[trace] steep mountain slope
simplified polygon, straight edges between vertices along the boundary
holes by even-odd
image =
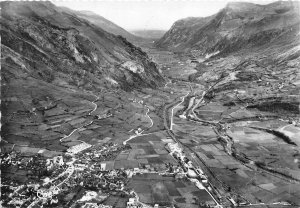
[[[18,54],[18,61],[17,65],[23,65],[27,69],[27,73],[33,73],[37,75],[37,78],[43,79],[48,82],[57,82],[60,77],[66,75],[70,78],[64,81],[83,82],[90,82],[81,85],[89,85],[93,84],[90,79],[86,79],[87,76],[92,76],[99,81],[114,80],[113,82],[122,87],[156,87],[162,80],[162,79],[154,63],[152,63],[144,52],[134,46],[123,38],[115,36],[76,16],[62,12],[52,4],[48,2],[36,2],[32,3],[20,2],[4,2],[1,4],[2,10],[2,26],[1,31],[2,37],[3,50],[8,52],[4,54],[4,62],[16,62],[16,54]],[[34,70],[34,65],[39,65],[44,67],[37,67]],[[5,67],[3,71],[5,79],[6,72]]]
[[[124,37],[129,41],[140,40],[141,38],[134,35],[127,31],[121,27],[110,21],[101,16],[90,11],[71,11],[73,10],[69,11],[81,18],[87,20],[92,23],[106,31],[115,35],[120,35]]]
[[[183,45],[188,42],[191,37],[197,32],[196,28],[200,28],[202,27],[209,22],[212,18],[211,16],[209,17],[190,17],[176,21],[172,26],[164,35],[161,39],[156,42],[156,45],[160,47],[172,49],[178,48],[182,48]]]
[[[155,44],[159,47],[163,47],[179,51],[184,49],[186,50],[195,49],[202,55],[215,52],[229,52],[236,51],[241,48],[257,46],[270,42],[278,37],[286,34],[293,30],[297,29],[300,22],[299,14],[299,2],[277,2],[266,5],[259,5],[250,3],[238,2],[228,3],[227,6],[216,14],[212,16],[204,18],[189,18],[177,21],[167,33]]]
[[[83,19],[62,11],[50,2],[1,2],[1,87],[1,99],[2,125],[1,136],[5,145],[14,144],[18,146],[42,147],[50,150],[67,149],[60,144],[59,139],[68,134],[80,125],[91,124],[94,118],[88,114],[96,105],[93,101],[100,99],[99,95],[104,92],[119,93],[145,87],[150,88],[155,88],[162,85],[164,81],[155,64],[147,56],[145,52],[131,44],[122,37],[111,34]]]

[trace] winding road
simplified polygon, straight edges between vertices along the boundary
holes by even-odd
[[[145,106],[147,107],[147,111],[145,115],[147,116],[150,121],[151,124],[150,125],[148,128],[150,129],[153,125],[154,124],[152,119],[151,118],[148,114],[150,111],[149,107],[146,105]]]
[[[134,131],[135,133],[135,134],[130,136],[128,139],[123,142],[123,145],[126,145],[128,141],[129,141],[135,138],[141,136],[143,136],[148,135],[153,133],[143,134],[142,133],[146,130],[141,130],[139,133],[138,130],[131,129],[129,132],[130,132]],[[149,130],[154,124],[154,123],[150,116],[148,114],[150,111],[149,107],[146,105],[145,105],[147,108],[147,112],[145,114],[149,119],[151,124],[150,125],[148,128]]]
[[[88,114],[91,115],[97,108],[98,107],[96,103],[94,102],[96,102],[100,99],[99,96],[93,94],[94,97],[95,95],[96,99],[91,103],[95,105],[94,109]]]
[[[83,128],[92,124],[93,123],[93,119],[92,121],[89,122],[91,123],[85,124],[75,129],[68,135],[66,135],[60,139],[60,143],[61,142],[65,139],[69,138],[71,136],[77,131]],[[93,101],[92,102],[93,105],[95,105],[94,109],[90,111],[91,112],[87,115],[91,115],[98,107],[98,106],[95,102],[99,100],[99,96],[93,94],[91,94],[97,98]],[[86,142],[80,141],[84,143]]]

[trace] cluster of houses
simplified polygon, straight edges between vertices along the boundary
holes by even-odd
[[[100,163],[100,162],[117,154],[125,148],[125,146],[110,143],[95,147],[82,141],[81,144],[70,147],[64,156],[56,156],[52,158],[45,158],[38,155],[30,157],[25,157],[16,152],[1,154],[1,166],[9,168],[11,166],[24,169],[26,171],[32,172],[33,178],[22,185],[10,178],[3,178],[3,187],[5,187],[6,192],[3,196],[3,205],[29,206],[33,203],[52,204],[58,203],[57,195],[61,194],[61,190],[67,190],[78,185],[89,187],[94,187],[98,180],[99,189],[104,188],[107,192],[114,191],[122,191],[124,188],[124,180],[128,178],[124,171],[118,171],[114,170],[110,171],[106,171],[106,166]],[[97,207],[91,204],[86,204],[85,207]],[[99,207],[110,207],[102,205],[104,206],[96,205]],[[88,149],[90,151],[84,151]]]
[[[99,120],[111,117],[112,115],[112,113],[108,112],[107,113],[101,114],[95,116],[97,120],[98,119]]]
[[[38,179],[35,184],[28,184],[10,188],[14,191],[10,195],[9,204],[23,204],[30,201],[39,200],[43,203],[57,204],[58,200],[57,195],[60,195],[62,189],[66,190],[71,189],[78,185],[87,188],[92,188],[104,193],[122,193],[128,195],[125,185],[133,175],[153,172],[158,173],[150,168],[151,167],[117,170],[107,170],[105,159],[111,157],[111,155],[118,155],[120,151],[125,150],[127,146],[121,145],[117,145],[112,143],[96,146],[91,145],[83,142],[84,143],[69,148],[67,154],[63,156],[57,156],[52,158],[36,160],[42,166],[51,173],[52,169],[56,174],[50,177],[43,177]],[[190,160],[183,154],[183,150],[178,143],[171,142],[166,145],[166,148],[174,158],[178,160],[180,165],[176,169],[173,165],[170,171],[175,177],[180,178],[187,177],[200,189],[208,189],[209,191],[210,186],[206,177],[201,168],[195,168]],[[98,197],[97,192],[89,192],[78,201],[85,204],[81,207],[97,207],[110,208],[110,206],[90,203],[92,198]],[[1,163],[18,165],[15,154],[2,156]],[[140,207],[142,203],[138,201],[138,196],[129,199],[127,203],[127,208],[135,208]],[[23,197],[15,197],[18,195],[23,196],[27,196],[29,192],[30,198]],[[29,159],[26,164],[31,164],[33,159]],[[168,174],[166,171],[158,174]],[[90,151],[83,151],[88,149]],[[155,207],[159,207],[157,204]]]

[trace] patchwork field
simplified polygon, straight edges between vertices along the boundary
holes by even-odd
[[[132,178],[130,182],[129,187],[134,189],[139,196],[141,201],[148,204],[153,204],[157,203],[161,205],[170,205],[172,204],[176,207],[188,207],[195,208],[199,206],[198,204],[206,202],[212,200],[208,193],[204,190],[199,190],[193,183],[186,179],[179,179],[175,180],[174,177],[169,177],[161,176],[157,174],[143,174],[141,175],[137,175]]]
[[[210,121],[231,121],[228,125],[227,133],[233,141],[236,151],[240,153],[249,160],[253,161],[263,167],[270,168],[278,173],[275,174],[256,167],[248,162],[242,162],[229,155],[225,150],[224,146],[218,140],[218,136],[211,125],[202,125],[194,121],[178,118],[178,113],[174,119],[175,124],[173,128],[180,141],[188,147],[193,149],[205,164],[207,168],[213,175],[209,175],[211,181],[215,181],[215,185],[221,190],[221,195],[226,195],[226,193],[237,193],[236,200],[247,199],[255,203],[263,202],[266,203],[271,203],[284,200],[292,204],[298,204],[300,197],[296,183],[295,184],[276,175],[281,173],[296,179],[300,179],[300,168],[297,162],[300,158],[299,154],[300,150],[298,146],[288,144],[286,140],[279,135],[268,130],[277,130],[291,136],[299,134],[298,128],[277,120],[256,121],[256,119],[249,121],[243,121],[252,118],[256,118],[258,112],[242,109],[239,106],[231,107],[222,106],[216,103],[210,103],[197,109],[197,113],[200,118]],[[191,154],[190,159],[197,164]]]
[[[120,163],[122,167],[129,163],[137,167],[143,168],[146,165],[150,165],[150,167],[157,171],[162,171],[166,169],[165,164],[168,163],[176,164],[177,163],[171,155],[166,151],[165,146],[167,142],[163,139],[166,137],[166,133],[162,131],[163,132],[157,132],[142,136],[139,136],[133,139],[128,142],[132,149],[126,152],[122,152],[117,156],[116,161],[120,160]]]

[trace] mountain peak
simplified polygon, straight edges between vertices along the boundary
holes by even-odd
[[[243,8],[255,6],[262,6],[260,5],[248,2],[228,2],[226,6],[226,8]]]
[[[224,9],[224,10],[228,10],[236,12],[254,12],[263,8],[265,6],[261,5],[247,2],[229,2]]]
[[[29,2],[25,1],[14,2],[7,1],[3,2],[0,2],[1,7],[2,11],[6,10],[7,12],[5,13],[10,13],[10,15],[21,15],[19,16],[25,15],[25,16],[29,15],[29,16],[35,13],[42,16],[52,15],[52,14],[56,12],[54,10],[55,6],[52,2],[48,1],[38,1],[33,4],[32,2],[28,1]]]

